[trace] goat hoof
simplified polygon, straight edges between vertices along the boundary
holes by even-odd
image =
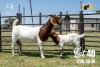
[[[62,57],[62,55],[59,56]]]
[[[44,56],[41,58],[46,58]]]
[[[15,56],[15,54],[12,55]]]

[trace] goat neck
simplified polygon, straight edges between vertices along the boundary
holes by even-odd
[[[50,19],[49,18],[48,22],[41,27],[39,32],[39,36],[42,41],[46,41],[48,39],[49,35],[49,34],[51,31],[54,25],[52,24]]]

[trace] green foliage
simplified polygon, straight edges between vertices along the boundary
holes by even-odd
[[[3,22],[6,24],[12,24],[14,20],[15,19],[10,17],[8,18]]]
[[[5,19],[4,23],[6,24],[6,28],[8,29],[11,28],[12,23],[13,25],[14,18],[8,17],[10,18]]]
[[[96,13],[100,13],[100,10],[96,10]]]

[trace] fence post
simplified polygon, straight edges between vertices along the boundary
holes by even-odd
[[[100,32],[100,22],[98,25],[98,29]]]
[[[62,23],[60,26],[60,34],[62,34]],[[60,12],[60,18],[62,18],[62,12]]]
[[[42,18],[41,20],[42,16],[41,18],[42,14],[40,11],[39,16],[39,22],[40,26],[41,24]]]
[[[23,7],[23,16],[25,16],[25,7]],[[25,24],[25,17],[23,17],[23,24]]]
[[[64,20],[66,27],[66,35],[69,30],[70,32],[70,16],[68,15],[65,16],[65,22]]]
[[[0,52],[2,52],[2,47],[1,36],[1,12],[0,14]]]
[[[79,15],[80,21],[80,27],[79,25],[80,29],[79,31],[81,35],[82,34],[84,33],[84,20],[83,15],[83,11],[81,10]],[[82,52],[85,48],[85,44],[84,39],[83,37],[80,41],[81,49]]]
[[[17,13],[17,19],[19,19],[18,25],[21,24],[22,24],[22,13]]]
[[[21,24],[22,24],[22,13],[17,13],[17,19],[19,19],[18,25]],[[20,46],[21,53],[22,51],[22,43],[21,45],[17,44]]]

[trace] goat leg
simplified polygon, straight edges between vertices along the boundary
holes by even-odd
[[[19,55],[22,55],[22,49],[21,51],[22,47],[22,43],[20,39],[19,39],[15,42],[17,43]]]

